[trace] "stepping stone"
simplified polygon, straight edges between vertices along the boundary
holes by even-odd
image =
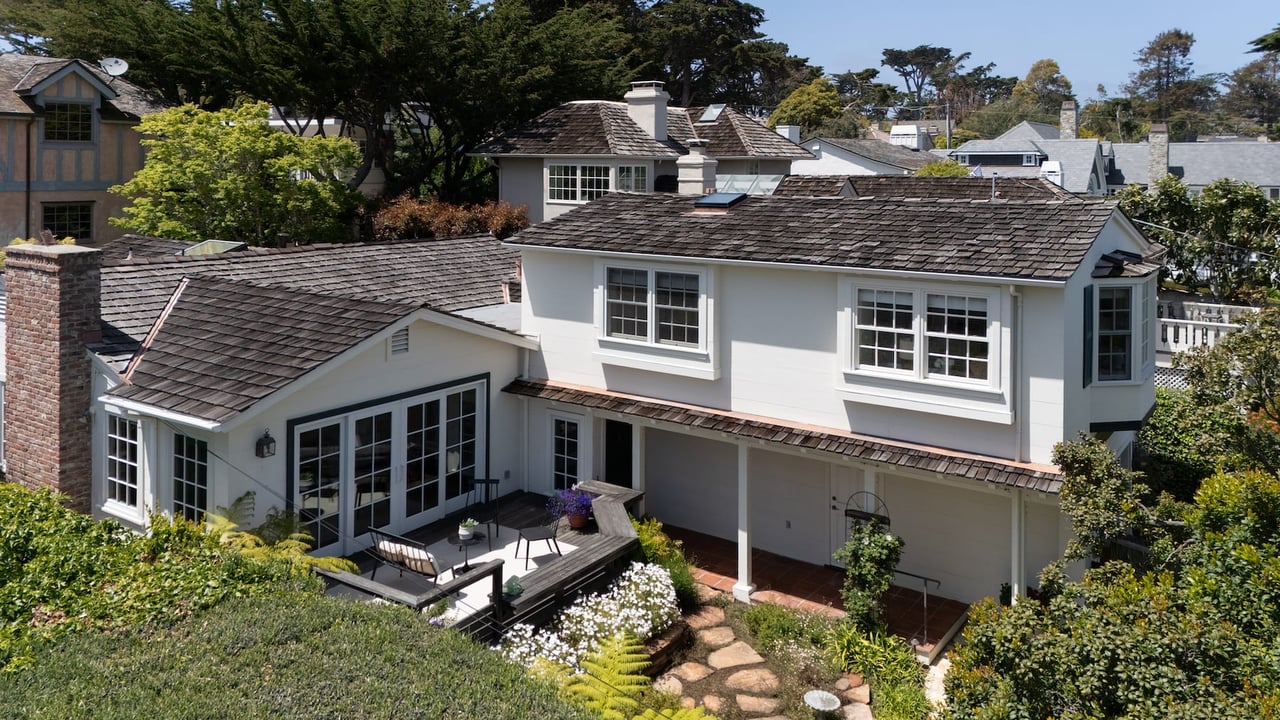
[[[703,583],[696,583],[696,589],[698,598],[701,603],[708,603],[720,597],[724,593]]]
[[[707,695],[703,697],[702,702],[703,706],[712,714],[719,714],[724,708],[725,703],[722,697],[715,695]]]
[[[725,682],[726,687],[736,690],[765,695],[772,695],[778,690],[779,680],[773,672],[765,668],[752,668],[735,672]]]
[[[722,647],[734,641],[735,637],[734,632],[732,628],[721,626],[697,631],[697,639],[714,648]]]
[[[869,705],[861,703],[851,703],[841,708],[842,717],[846,720],[874,720],[872,712]]]
[[[705,606],[695,613],[688,616],[686,620],[690,628],[696,630],[708,628],[724,624],[725,618],[724,609],[713,606]]]
[[[708,657],[707,662],[709,666],[718,670],[728,668],[761,663],[764,659],[745,642],[739,641],[713,652]]]
[[[847,687],[858,687],[864,684],[864,678],[862,674],[858,673],[847,673],[841,680],[847,680],[848,684]],[[839,688],[843,690],[847,688]]]
[[[856,687],[853,687],[844,692],[844,696],[853,703],[860,703],[869,704],[870,700],[870,686],[863,684]]]
[[[740,694],[736,696],[737,705],[743,712],[752,713],[776,713],[781,704],[780,700],[772,698],[766,698]]]
[[[708,676],[713,672],[710,668],[695,662],[686,662],[672,670],[669,674],[674,676],[685,682],[696,682]]]
[[[697,701],[692,697],[686,696],[681,697],[681,707],[687,709],[691,709],[697,706]]]
[[[655,691],[665,694],[678,696],[682,694],[683,690],[683,683],[671,673],[667,673],[662,675],[654,681],[652,686]]]

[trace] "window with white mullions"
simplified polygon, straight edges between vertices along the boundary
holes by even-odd
[[[648,192],[649,188],[647,177],[647,166],[620,166],[617,170],[617,189],[621,191],[640,192]]]
[[[106,465],[107,496],[109,500],[133,507],[138,507],[140,490],[139,455],[139,422],[115,415],[108,415]]]
[[[445,442],[446,457],[445,478],[445,499],[449,500],[464,495],[470,491],[476,475],[477,447],[477,392],[474,388],[446,395]]]
[[[597,199],[610,191],[610,168],[606,166],[582,166],[580,170],[581,174],[581,187],[580,200],[587,201]]]
[[[925,336],[927,349],[927,373],[934,375],[979,380],[988,380],[989,362],[988,315],[986,298],[933,294],[928,294],[927,300]]]
[[[554,489],[559,490],[571,487],[579,481],[579,423],[565,418],[553,417],[552,457],[553,461],[552,473]]]
[[[608,268],[607,273],[607,303],[606,312],[609,336],[647,341],[649,336],[648,291],[648,273],[644,270],[620,268]]]
[[[208,451],[207,442],[178,433],[173,434],[173,487],[172,510],[175,517],[180,517],[193,522],[200,522],[208,508]]]
[[[551,165],[548,169],[548,199],[553,200],[578,200],[577,166],[571,165]]]
[[[858,365],[911,372],[914,368],[915,344],[913,294],[908,292],[866,289],[859,289],[857,293],[856,312],[856,356]]]
[[[1110,380],[1127,380],[1131,378],[1132,340],[1132,289],[1128,287],[1100,287],[1098,297],[1098,379],[1103,381]]]
[[[657,321],[657,343],[693,346],[699,345],[699,279],[697,275],[666,272],[654,272],[655,294],[654,302]]]

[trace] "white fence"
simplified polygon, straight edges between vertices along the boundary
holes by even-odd
[[[1212,347],[1220,339],[1238,328],[1235,320],[1245,314],[1258,312],[1258,308],[1253,307],[1194,302],[1177,303],[1161,301],[1158,305],[1158,327],[1156,353],[1167,356],[1196,347]]]

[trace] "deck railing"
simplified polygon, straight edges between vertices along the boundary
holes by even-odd
[[[1213,322],[1164,318],[1159,318],[1156,344],[1156,352],[1170,355],[1197,347],[1212,347],[1223,337],[1239,327],[1233,323],[1225,322]]]

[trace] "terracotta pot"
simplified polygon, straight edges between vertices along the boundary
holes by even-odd
[[[580,529],[586,526],[588,519],[585,514],[571,514],[567,516],[569,527],[573,529]]]

